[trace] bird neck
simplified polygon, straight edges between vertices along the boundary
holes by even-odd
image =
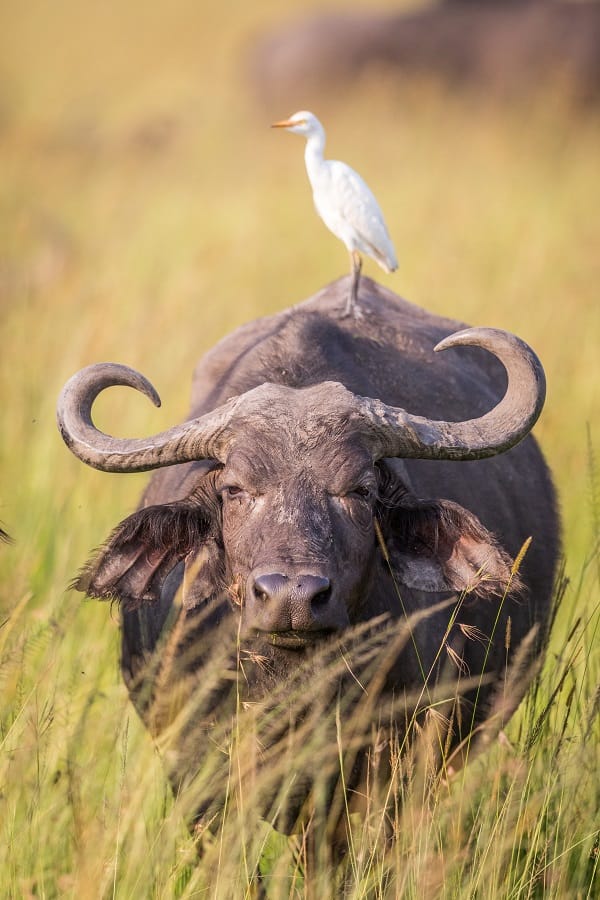
[[[317,132],[312,133],[307,139],[305,150],[305,164],[309,179],[313,183],[317,179],[319,172],[324,160],[325,134],[322,129]]]

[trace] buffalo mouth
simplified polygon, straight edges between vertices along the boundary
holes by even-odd
[[[331,636],[333,633],[331,629],[323,629],[307,631],[293,630],[282,632],[272,632],[268,633],[267,639],[273,646],[285,649],[300,650],[320,642]]]

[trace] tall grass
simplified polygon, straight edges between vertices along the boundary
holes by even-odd
[[[305,103],[326,121],[331,156],[344,158],[364,174],[382,203],[402,263],[398,274],[381,280],[408,299],[462,321],[505,327],[527,339],[541,356],[549,381],[548,403],[536,431],[555,474],[564,516],[565,585],[543,670],[505,733],[451,777],[436,780],[419,762],[391,816],[394,843],[383,841],[381,799],[373,795],[369,816],[355,817],[349,854],[342,866],[306,865],[307,848],[256,822],[251,796],[234,805],[200,861],[184,823],[186,795],[171,798],[160,753],[132,711],[118,672],[118,617],[105,606],[82,601],[65,588],[94,545],[134,506],[145,480],[86,471],[63,447],[54,425],[54,400],[66,378],[84,364],[110,358],[145,371],[163,396],[160,412],[116,389],[98,401],[98,424],[114,433],[143,434],[169,426],[186,412],[192,367],[199,355],[237,324],[301,300],[346,270],[346,252],[314,217],[298,140],[270,132],[267,125],[293,109],[266,109],[253,101],[242,66],[246,47],[263,25],[284,15],[275,3],[200,10],[190,2],[84,7],[62,0],[50,7],[36,1],[3,4],[0,105],[0,391],[0,519],[16,542],[0,546],[0,894],[10,897],[250,897],[259,868],[272,896],[429,897],[592,897],[598,894],[599,531],[597,446],[600,222],[597,214],[600,123],[592,110],[574,114],[553,94],[510,110],[423,86],[405,90],[374,75],[337,96],[310,95]],[[343,728],[334,747],[345,754]]]
[[[246,709],[238,703],[221,707],[222,721],[206,731],[200,770],[174,800],[166,786],[164,770],[173,765],[173,750],[198,756],[198,723],[203,717],[203,705],[226,667],[215,659],[192,689],[192,709],[172,710],[172,723],[153,747],[125,700],[114,667],[107,666],[101,652],[83,659],[70,632],[85,634],[81,622],[94,608],[76,610],[72,602],[33,631],[25,599],[5,623],[1,653],[4,694],[12,700],[2,720],[2,782],[5,789],[1,869],[8,896],[251,896],[259,876],[268,896],[424,897],[485,896],[595,896],[598,885],[598,765],[600,761],[597,669],[592,651],[599,625],[598,609],[591,611],[585,596],[597,576],[593,573],[576,587],[564,586],[561,601],[578,600],[579,616],[557,643],[507,732],[494,730],[466,766],[454,771],[436,766],[440,699],[433,697],[411,753],[374,735],[370,753],[370,772],[358,811],[344,805],[341,793],[319,810],[320,778],[334,771],[342,778],[351,770],[358,738],[375,722],[386,722],[387,704],[369,711],[374,691],[372,678],[350,679],[343,704],[326,717],[327,690],[345,671],[347,657],[328,649],[265,702]],[[327,831],[338,817],[349,836],[347,857],[336,863],[323,841],[307,846],[301,834],[289,839],[271,828],[304,768],[316,776],[314,821]],[[198,799],[221,793],[226,799],[224,816],[214,832],[203,832],[201,858],[185,827]],[[378,676],[385,643],[360,640],[362,662]],[[289,708],[303,719],[294,740],[284,733]],[[101,622],[96,645],[111,645]],[[509,677],[504,692],[520,689]],[[181,689],[181,672],[173,683]]]

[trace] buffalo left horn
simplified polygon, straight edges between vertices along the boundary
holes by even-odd
[[[434,420],[410,414],[401,408],[391,407],[373,398],[361,398],[359,414],[371,445],[373,458],[394,457],[427,459],[468,460],[483,459],[506,451],[521,441],[531,430],[538,418],[544,405],[546,386],[544,371],[538,357],[524,341],[503,330],[479,327],[466,329],[448,336],[435,346],[435,352],[459,346],[472,346],[486,349],[499,359],[506,371],[508,378],[507,389],[501,401],[487,413],[477,418],[459,422],[450,422]]]

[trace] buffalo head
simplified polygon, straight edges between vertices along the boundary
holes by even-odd
[[[99,432],[91,421],[91,408],[99,392],[111,385],[131,385],[159,404],[158,395],[147,380],[127,367],[104,363],[84,369],[67,383],[59,400],[58,421],[64,440],[79,459],[104,471],[135,472],[199,460],[186,497],[175,502],[142,508],[120,524],[76,584],[92,596],[120,599],[126,609],[157,600],[172,569],[183,562],[184,605],[191,608],[224,591],[240,610],[243,631],[262,634],[275,646],[294,650],[374,615],[373,605],[366,614],[360,604],[373,578],[378,541],[401,583],[418,590],[502,593],[510,576],[510,560],[475,516],[451,501],[417,499],[402,476],[401,458],[472,460],[507,451],[528,433],[540,413],[545,396],[542,366],[529,348],[513,336],[491,329],[469,329],[446,338],[436,349],[469,344],[485,348],[501,359],[509,376],[505,396],[495,408],[478,419],[461,422],[432,421],[372,399],[356,396],[338,382],[324,382],[299,389],[266,382],[209,413],[147,439],[116,439]]]

